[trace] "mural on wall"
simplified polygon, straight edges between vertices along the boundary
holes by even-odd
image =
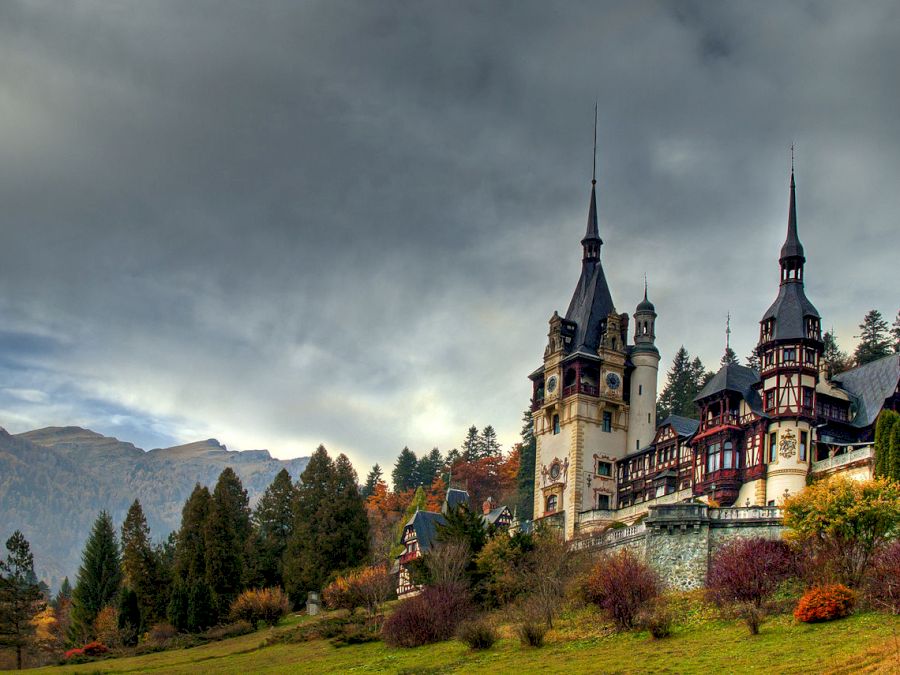
[[[559,458],[555,458],[549,465],[542,465],[541,472],[543,487],[549,484],[562,483],[567,483],[569,461],[567,456],[562,462]]]
[[[789,429],[783,433],[779,446],[780,455],[786,459],[791,457],[795,454],[797,445],[796,438],[791,429]]]

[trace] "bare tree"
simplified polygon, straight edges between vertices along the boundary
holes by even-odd
[[[546,623],[549,628],[553,628],[553,620],[564,598],[567,584],[572,570],[572,558],[559,532],[549,529],[536,532],[534,539],[535,545],[527,561],[522,566],[520,572],[523,576],[524,587],[530,589],[526,604]]]
[[[465,581],[465,572],[470,560],[470,549],[468,543],[460,539],[452,539],[448,541],[436,543],[425,557],[425,563],[432,585],[439,586],[458,584]]]

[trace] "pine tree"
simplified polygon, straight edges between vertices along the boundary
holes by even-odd
[[[253,516],[256,532],[255,544],[252,551],[252,578],[256,585],[263,587],[283,585],[283,556],[293,529],[292,507],[297,491],[286,469],[282,469],[262,495]]]
[[[207,488],[197,483],[192,493],[183,507],[181,527],[177,536],[177,543],[175,555],[174,576],[189,582],[199,578],[205,578],[207,567],[206,525],[212,506],[212,498]]]
[[[216,597],[209,583],[204,578],[198,578],[192,582],[188,596],[187,611],[187,627],[190,632],[199,632],[215,624],[218,619],[217,602]]]
[[[180,631],[184,631],[188,630],[189,624],[188,620],[189,588],[187,583],[177,576],[173,583],[171,590],[170,598],[167,609],[167,617],[170,624]]]
[[[705,375],[705,370],[698,359],[691,360],[689,354],[685,348],[681,346],[674,357],[672,366],[667,375],[667,381],[660,395],[657,405],[657,419],[661,421],[670,415],[678,415],[686,417],[697,418],[697,412],[693,400],[700,388],[699,382]]]
[[[747,356],[746,361],[746,366],[754,370],[758,373],[761,371],[761,366],[758,354],[754,350]]]
[[[62,582],[59,590],[51,603],[54,609],[57,609],[65,603],[71,601],[72,592],[72,588],[67,575]]]
[[[330,521],[338,524],[337,531],[330,533],[329,539],[332,543],[329,561],[329,570],[345,570],[362,564],[369,557],[369,524],[364,500],[358,491],[358,477],[346,455],[340,454],[335,462],[334,484],[332,489],[333,497],[329,505]]]
[[[900,476],[893,476],[893,465],[894,459],[892,455],[891,436],[892,428],[900,419],[900,415],[890,410],[883,410],[879,415],[877,420],[874,441],[875,456],[874,477],[891,477],[897,480]]]
[[[517,479],[518,485],[518,504],[517,515],[520,520],[529,520],[533,519],[535,466],[536,460],[536,440],[534,434],[534,425],[532,411],[527,407],[523,413],[523,424],[521,432],[520,461]]]
[[[892,341],[888,329],[888,325],[879,311],[873,309],[866,314],[863,321],[859,326],[861,332],[857,337],[861,340],[854,353],[854,359],[857,366],[866,364],[890,354],[892,349]]]
[[[95,522],[82,554],[82,563],[79,569],[72,597],[70,636],[73,642],[82,642],[93,636],[93,623],[101,609],[116,602],[120,588],[122,578],[118,543],[111,518],[107,512],[102,511]]]
[[[0,646],[15,648],[17,669],[21,670],[23,666],[22,657],[23,651],[30,643],[36,628],[31,622],[32,617],[42,609],[40,601],[42,597],[34,572],[33,558],[28,541],[20,531],[16,530],[6,542],[7,556],[5,560],[0,559]]]
[[[711,371],[707,371],[705,367],[702,363],[699,357],[695,357],[691,363],[692,383],[692,394],[690,398],[691,409],[695,411],[695,406],[693,402],[694,398],[710,380],[714,377],[715,373]]]
[[[496,432],[492,426],[488,425],[482,430],[480,438],[480,454],[478,459],[486,457],[498,457],[501,453],[501,447],[497,439]]]
[[[222,471],[212,495],[211,506],[205,526],[206,558],[206,579],[215,596],[227,606],[238,594],[242,589],[242,580],[244,573],[244,554],[250,534],[250,512],[247,494],[235,472],[229,467]]]
[[[142,633],[144,628],[161,618],[156,612],[157,602],[157,595],[160,591],[156,557],[150,541],[149,530],[140,502],[136,499],[128,510],[121,532],[123,582],[135,596],[141,613],[141,619],[134,628]]]
[[[823,336],[824,349],[822,358],[825,363],[826,376],[830,379],[835,375],[849,369],[851,365],[850,359],[847,354],[840,349],[833,332],[826,332]]]
[[[416,456],[408,447],[404,447],[399,456],[392,472],[392,479],[393,487],[395,492],[403,492],[410,489],[414,489],[419,483],[417,474],[418,462]]]
[[[739,360],[736,355],[734,351],[729,347],[727,347],[723,356],[720,361],[720,366],[730,365],[739,365]]]
[[[890,430],[889,448],[888,453],[890,460],[890,464],[888,476],[895,481],[900,481],[900,420],[896,420]]]
[[[427,455],[423,455],[418,461],[417,470],[417,475],[419,479],[419,484],[423,486],[430,486],[438,476],[444,464],[444,460],[438,448],[434,447]]]
[[[364,498],[368,498],[375,493],[375,489],[379,481],[384,477],[380,466],[377,462],[372,468],[372,469],[367,476],[366,481],[361,491],[361,493]]]
[[[462,459],[467,462],[471,462],[476,460],[483,456],[482,447],[483,449],[482,440],[476,426],[472,425],[467,431],[467,435],[462,444]]]
[[[898,312],[893,324],[891,331],[891,334],[893,342],[893,349],[895,353],[900,353],[900,309]]]
[[[129,647],[137,644],[138,636],[142,633],[146,615],[140,608],[138,595],[128,587],[124,587],[120,593],[118,609],[118,628],[124,644]]]

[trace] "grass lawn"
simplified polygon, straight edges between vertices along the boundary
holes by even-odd
[[[774,617],[764,624],[760,635],[751,637],[743,624],[703,616],[678,627],[670,638],[652,642],[645,633],[614,634],[592,609],[564,614],[542,649],[522,648],[507,625],[500,629],[504,637],[488,652],[473,652],[457,640],[413,649],[390,648],[379,642],[336,648],[325,640],[261,647],[269,630],[197,647],[156,653],[135,657],[102,660],[78,666],[46,668],[29,672],[68,673],[116,672],[221,673],[309,672],[326,673],[502,673],[561,672],[622,673],[695,673],[900,672],[900,653],[896,634],[900,632],[900,618],[866,612],[838,621],[814,625],[798,624],[789,616]],[[275,631],[288,630],[280,625]]]

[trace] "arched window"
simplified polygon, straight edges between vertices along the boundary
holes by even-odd
[[[546,501],[546,505],[545,512],[550,513],[555,512],[557,508],[557,495],[554,494],[547,497]]]

